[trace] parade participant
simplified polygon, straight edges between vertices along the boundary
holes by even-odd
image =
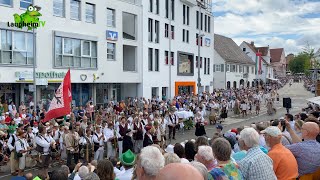
[[[27,129],[26,139],[29,146],[30,147],[34,147],[34,146],[33,143],[34,145],[34,140],[35,136],[32,132],[32,127],[29,126]]]
[[[32,131],[35,135],[39,132],[38,126],[38,122],[34,122],[33,124]]]
[[[10,157],[10,161],[11,175],[16,176],[18,173],[17,174],[19,162],[14,158],[15,156],[15,143],[18,139],[18,136],[17,138],[16,134],[11,134],[7,144],[10,151],[11,152]]]
[[[195,134],[197,136],[201,136],[206,135],[205,129],[204,126],[204,121],[205,121],[201,114],[201,112],[197,112],[197,114],[195,118],[196,127]]]
[[[79,144],[81,146],[82,146],[80,153],[80,157],[83,159],[85,159],[85,162],[91,162],[93,155],[93,150],[91,130],[89,129],[87,129],[84,134],[80,137]]]
[[[133,132],[134,148],[134,152],[138,154],[141,150],[143,146],[143,125],[141,121],[137,116],[134,120],[133,128]]]
[[[35,137],[36,145],[36,150],[40,153],[41,157],[41,162],[40,167],[44,172],[46,175],[47,177],[48,175],[48,169],[50,162],[50,147],[55,148],[55,142],[54,140],[49,138],[50,137],[46,134],[47,132],[46,127],[42,126],[40,126],[39,129],[39,134]]]
[[[101,134],[101,130],[100,126],[96,126],[96,130],[93,136],[94,150],[94,160],[101,160],[103,159],[104,149],[104,145],[105,137],[103,133],[103,131]]]
[[[77,162],[78,164],[79,154],[79,140],[80,138],[78,133],[72,128],[73,129],[70,129],[68,134],[65,135],[65,140],[67,156],[67,165],[68,167],[71,165],[71,161],[73,157],[75,165]]]
[[[124,144],[123,139],[125,135],[126,137],[126,134],[129,128],[127,122],[126,123],[126,119],[124,116],[120,118],[121,120],[120,125],[119,125],[117,130],[121,136],[118,140],[119,154],[119,158],[122,155],[123,151],[123,142]]]
[[[18,138],[16,142],[15,140],[15,150],[16,152],[15,157],[19,162],[19,170],[18,174],[19,176],[23,176],[23,172],[25,168],[26,162],[26,155],[29,150],[31,150],[31,149],[28,144],[25,138],[26,134],[23,130],[19,130],[17,133]]]
[[[152,127],[150,126],[145,126],[146,134],[145,132],[143,143],[143,147],[145,147],[153,144],[152,136],[150,131]]]
[[[178,123],[178,118],[176,114],[174,114],[174,110],[171,110],[169,113],[169,120],[168,124],[169,130],[169,138],[171,141],[171,133],[173,136],[173,140],[175,140],[176,126]]]
[[[112,157],[116,157],[117,146],[118,138],[122,137],[121,136],[114,128],[114,126],[112,122],[109,122],[107,127],[104,129],[104,133],[106,138],[107,144],[107,157],[108,159]]]

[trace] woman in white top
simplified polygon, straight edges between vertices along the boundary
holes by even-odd
[[[15,124],[18,125],[20,124],[22,120],[20,116],[19,117],[19,113],[16,113],[15,117],[14,118]],[[23,122],[22,121],[22,123],[23,123]]]
[[[205,121],[202,115],[201,116],[201,112],[197,112],[196,117],[194,119],[196,124],[196,128],[195,135],[197,136],[201,136],[206,135],[206,132],[204,126],[205,124],[204,123]]]

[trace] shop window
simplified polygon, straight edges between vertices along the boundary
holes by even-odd
[[[93,41],[84,40],[67,38],[63,37],[56,36],[55,39],[55,67],[62,67],[83,68],[97,68],[97,42]]]
[[[27,33],[14,31],[4,30],[0,30],[0,63],[2,64],[23,65],[32,65],[33,63],[34,56],[33,55],[33,36],[31,33]]]

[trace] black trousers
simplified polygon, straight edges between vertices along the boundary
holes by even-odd
[[[173,134],[173,138],[175,138],[176,128],[177,127],[168,126],[169,128],[169,139],[171,139],[171,134]]]
[[[70,153],[70,151],[67,151],[67,166],[69,167],[71,164],[72,157],[74,160],[74,164],[77,164],[79,160],[79,153]]]

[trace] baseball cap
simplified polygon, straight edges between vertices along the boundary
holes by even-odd
[[[278,137],[279,135],[283,135],[282,134],[279,128],[275,126],[269,126],[269,127],[262,131],[260,132],[263,134],[267,134],[273,137]]]
[[[221,129],[222,131],[223,127],[221,124],[219,124],[217,125],[216,126],[217,129]]]

